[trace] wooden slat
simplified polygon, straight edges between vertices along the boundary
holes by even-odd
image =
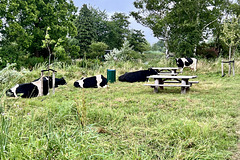
[[[176,67],[152,67],[152,69],[165,70],[176,70],[180,68]]]
[[[176,81],[164,81],[164,83],[180,83],[182,82]],[[192,83],[196,84],[200,82],[196,81],[190,81],[187,83]]]
[[[197,78],[197,76],[174,76],[160,75],[153,75],[146,77],[149,78],[159,78],[166,79],[164,78],[168,79],[172,79],[171,78],[175,79],[179,79],[177,78],[182,79],[186,79]]]
[[[192,85],[172,85],[158,84],[143,84],[146,86],[161,87],[189,87]]]

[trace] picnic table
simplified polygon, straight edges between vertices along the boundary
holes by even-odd
[[[154,67],[151,69],[155,69],[158,73],[158,74],[167,75],[178,75],[179,73],[183,73],[181,71],[177,72],[177,70],[180,68],[176,67]]]
[[[181,94],[184,94],[190,90],[190,88],[192,85],[193,84],[200,83],[197,81],[188,81],[191,79],[197,78],[197,76],[186,76],[180,75],[182,76],[172,75],[150,75],[152,76],[148,76],[148,78],[152,78],[156,81],[155,82],[154,84],[144,84],[144,85],[153,87],[155,92],[157,93],[159,88],[162,89],[164,89],[164,87],[181,87]],[[165,84],[168,83],[170,84]]]

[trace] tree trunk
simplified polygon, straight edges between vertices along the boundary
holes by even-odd
[[[169,52],[168,37],[168,34],[169,30],[167,26],[166,28],[165,37],[164,38],[164,42],[166,50],[165,55],[167,59],[170,57]]]
[[[232,51],[232,46],[230,44],[229,49],[229,62],[231,59],[231,51],[232,53],[231,49]]]

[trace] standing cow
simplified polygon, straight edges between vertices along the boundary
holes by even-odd
[[[104,88],[107,87],[107,79],[102,75],[99,75],[91,77],[83,78],[80,80],[74,82],[74,86],[80,88],[102,88],[100,87]]]
[[[183,68],[188,67],[189,67],[195,71],[197,70],[197,59],[195,58],[177,58],[176,61],[178,67],[179,67],[182,73],[183,69]]]
[[[143,70],[132,72],[128,72],[123,75],[119,76],[119,81],[126,82],[131,82],[129,83],[138,82],[142,82],[147,81],[148,78],[146,77],[152,75],[157,75],[158,73],[157,71],[151,68],[147,69],[149,70]]]

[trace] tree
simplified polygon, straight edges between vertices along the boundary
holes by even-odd
[[[226,19],[224,23],[222,34],[221,38],[229,48],[229,61],[231,61],[231,58],[234,57],[235,53],[235,51],[237,48],[239,44],[240,40],[240,15],[237,17],[233,17],[229,19]]]
[[[123,44],[126,37],[129,32],[129,26],[130,22],[128,20],[129,17],[127,16],[123,13],[113,13],[115,14],[111,16],[111,21],[108,22],[107,37],[107,39],[105,43],[109,46],[109,48],[113,49],[114,48],[118,48],[119,50]]]
[[[80,10],[77,18],[75,23],[76,25],[78,34],[77,34],[76,38],[79,42],[80,50],[80,57],[83,57],[84,53],[88,51],[90,46],[92,42],[93,41],[95,40],[97,36],[96,31],[96,26],[95,28],[93,19],[94,17],[92,12],[88,7],[85,3]]]
[[[24,0],[26,1],[18,0],[4,0],[2,4],[1,0],[1,8],[0,14],[1,20],[0,33],[3,37],[0,43],[5,45],[14,42],[18,45],[21,50],[26,50],[26,53],[30,53],[32,56],[36,56],[38,57],[43,56],[47,57],[48,53],[45,49],[42,48],[42,41],[44,38],[47,27],[50,27],[49,35],[50,35],[52,39],[57,41],[60,37],[62,40],[66,40],[67,36],[71,37],[76,34],[76,29],[73,23],[73,20],[75,17],[74,13],[78,10],[74,5],[72,0],[41,0],[37,1],[33,0]]]
[[[210,33],[214,33],[214,29],[218,26],[220,21],[222,17],[222,12],[224,8],[227,3],[227,0],[220,1],[216,0],[136,0],[133,5],[139,10],[136,12],[131,12],[131,15],[133,15],[137,21],[153,30],[154,35],[160,39],[165,40],[166,54],[170,52],[174,52],[178,55],[183,56],[192,56],[196,51],[197,46],[203,39],[207,38],[209,32]],[[204,34],[207,35],[205,38]]]
[[[133,47],[133,51],[134,50],[141,53],[147,50],[146,46],[147,42],[147,41],[144,36],[141,30],[138,30],[132,29],[129,33],[127,37],[127,39],[129,42],[131,47]]]
[[[93,42],[90,46],[90,51],[89,58],[91,58],[95,59],[95,58],[103,60],[105,52],[105,51],[108,47],[105,43],[101,42]]]
[[[158,42],[153,44],[152,46],[152,50],[155,51],[165,52],[165,50],[164,41],[160,40]]]
[[[104,11],[102,11],[98,9],[96,9],[90,6],[89,8],[92,13],[93,17],[93,19],[92,17],[94,31],[96,31],[96,36],[94,40],[94,41],[99,42],[105,42],[106,44],[107,38],[107,33],[109,28],[108,25],[108,16],[106,12]]]

